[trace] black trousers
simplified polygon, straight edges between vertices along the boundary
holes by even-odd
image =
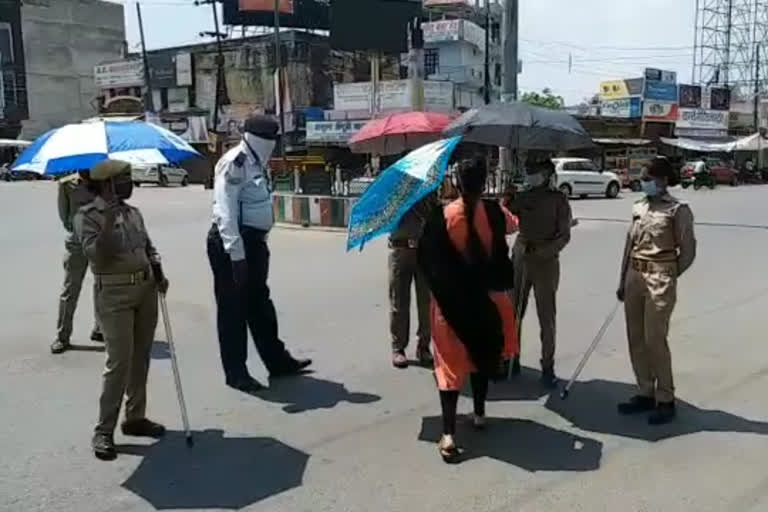
[[[207,244],[208,256],[214,279],[214,289],[217,306],[217,327],[221,358],[227,382],[232,383],[249,375],[246,365],[247,355],[247,334],[249,330],[260,357],[270,373],[278,372],[291,363],[292,359],[278,335],[278,325],[275,307],[270,297],[270,291],[267,284],[270,253],[262,231],[246,227],[242,228],[241,235],[244,244],[248,269],[248,285],[240,289],[235,285],[231,260],[224,248],[218,229],[214,224],[208,235]]]

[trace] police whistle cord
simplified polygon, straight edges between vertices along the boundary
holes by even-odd
[[[715,222],[707,222],[697,221],[693,224],[696,226],[712,227],[731,228],[743,229],[768,230],[768,225],[735,223]],[[577,217],[576,221],[597,222],[604,222],[625,224],[629,224],[631,222],[626,219],[593,217]]]
[[[566,400],[569,396],[570,390],[576,380],[579,376],[591,356],[604,336],[606,332],[616,315],[619,309],[620,302],[617,301],[613,308],[600,328],[587,351],[577,367],[573,375],[563,390],[560,396],[562,400]]]
[[[162,316],[168,344],[177,395],[181,413],[181,417],[185,434],[187,446],[192,447],[194,443],[189,423],[186,406],[183,393],[173,338],[165,293],[161,293],[159,297]]]

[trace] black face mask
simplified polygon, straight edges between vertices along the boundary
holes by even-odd
[[[119,180],[113,180],[113,192],[116,198],[122,201],[129,199],[132,195],[133,189],[133,184],[132,180],[128,179],[121,179]]]

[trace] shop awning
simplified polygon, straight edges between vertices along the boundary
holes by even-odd
[[[642,146],[646,145],[651,144],[652,141],[647,139],[633,138],[596,138],[592,140],[597,144],[602,145],[613,145],[636,146]]]
[[[746,151],[758,151],[758,147],[768,149],[768,139],[763,138],[760,141],[760,135],[757,133],[731,142],[718,142],[694,139],[682,138],[673,139],[671,138],[661,138],[661,141],[665,144],[683,149],[700,152],[723,152]]]

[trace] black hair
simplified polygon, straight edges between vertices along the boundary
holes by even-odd
[[[677,173],[667,158],[663,157],[655,157],[646,167],[649,176],[660,178],[667,178],[668,186],[671,187],[678,185],[680,182],[680,177],[678,171]]]
[[[471,264],[481,264],[488,259],[487,255],[474,225],[475,212],[479,201],[485,188],[488,172],[484,161],[480,159],[475,159],[460,166],[458,173],[461,195],[465,208],[465,215],[468,226],[468,238],[467,243],[468,255]]]

